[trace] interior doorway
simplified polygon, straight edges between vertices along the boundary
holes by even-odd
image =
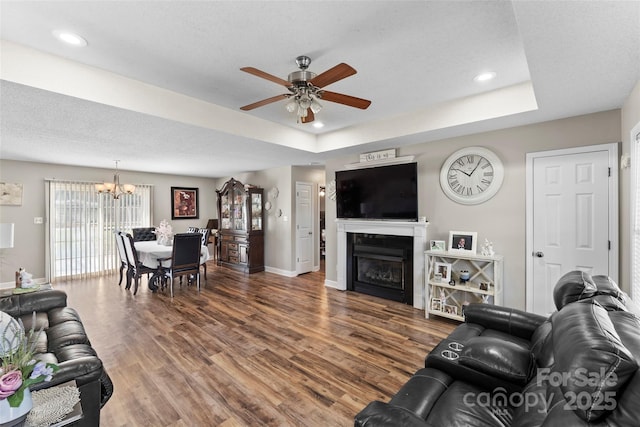
[[[314,243],[313,198],[313,184],[306,182],[296,182],[296,271],[297,275],[311,272],[313,268],[314,250]]]
[[[582,270],[592,274],[608,275],[617,281],[618,269],[618,211],[617,144],[598,145],[533,153],[527,154],[527,183],[526,310],[545,315],[555,310],[552,295],[555,284],[562,275],[573,270]]]

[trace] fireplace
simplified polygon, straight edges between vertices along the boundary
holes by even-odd
[[[413,237],[362,233],[347,233],[348,244],[347,253],[347,289],[413,305]]]
[[[352,259],[347,253],[352,243],[350,234],[355,233],[378,234],[392,236],[407,236],[413,238],[412,260],[413,296],[412,295],[413,306],[418,309],[424,309],[425,290],[424,281],[425,259],[424,252],[427,248],[427,236],[428,222],[394,221],[368,220],[352,220],[339,219],[335,220],[337,232],[336,268],[337,274],[336,281],[325,280],[325,285],[340,290],[347,290],[347,269],[348,259]]]

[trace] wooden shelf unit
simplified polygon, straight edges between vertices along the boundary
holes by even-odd
[[[425,317],[429,318],[430,314],[436,315],[461,321],[465,320],[462,314],[464,305],[474,302],[480,302],[503,305],[503,259],[502,255],[484,256],[461,251],[425,251],[425,260],[427,285],[425,291],[426,298],[425,305]],[[444,263],[451,264],[451,278],[457,282],[455,286],[443,281],[436,281],[434,278],[436,263]],[[470,274],[469,280],[463,284],[458,273],[462,270],[468,270]],[[444,304],[440,303],[441,310],[435,309],[432,305],[433,298],[446,300]],[[488,284],[488,290],[481,290],[479,286],[481,282]]]

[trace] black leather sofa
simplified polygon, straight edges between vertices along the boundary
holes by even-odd
[[[60,369],[53,377],[52,381],[39,383],[31,387],[33,391],[74,380],[79,388],[83,417],[76,426],[96,427],[100,425],[100,410],[113,394],[113,385],[101,361],[92,347],[76,310],[66,306],[67,296],[64,292],[56,290],[45,290],[31,293],[8,296],[0,298],[0,311],[6,312],[13,317],[21,319],[27,331],[33,327],[36,331],[43,328],[36,345],[37,358],[50,363],[56,363]],[[36,313],[34,326],[33,312]]]
[[[434,427],[505,426],[565,426],[640,426],[640,310],[609,278],[575,271],[562,276],[554,290],[554,301],[558,310],[548,318],[509,308],[480,304],[471,304],[464,310],[465,321],[427,355],[424,368],[418,370],[388,402],[373,401],[355,416],[355,426],[430,426]]]

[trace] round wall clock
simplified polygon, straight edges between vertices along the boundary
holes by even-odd
[[[483,147],[468,147],[459,150],[450,155],[444,163],[440,173],[440,183],[443,191],[449,198],[456,202],[469,205],[483,203],[495,195],[501,187],[504,176],[504,169],[501,161],[495,153]]]

